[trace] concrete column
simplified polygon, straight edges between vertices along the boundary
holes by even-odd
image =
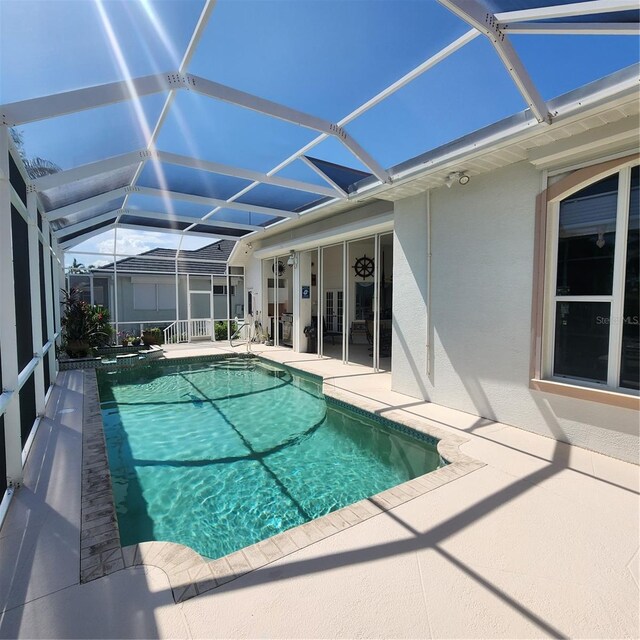
[[[302,287],[308,287],[311,292],[311,273],[312,269],[311,264],[315,252],[306,251],[298,254],[298,283],[297,294],[294,289],[294,301],[298,299],[298,309],[296,318],[298,318],[298,327],[297,331],[298,341],[297,351],[306,351],[307,347],[307,339],[303,332],[305,327],[311,325],[312,311],[312,303],[311,294],[308,298],[302,299]],[[294,306],[294,315],[296,312]]]
[[[427,323],[428,280],[427,275],[428,259],[428,193],[394,202],[393,295],[392,361],[392,389],[417,398],[428,398],[425,382],[427,367]]]

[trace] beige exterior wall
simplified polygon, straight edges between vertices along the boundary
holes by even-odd
[[[638,462],[638,411],[530,389],[532,283],[533,279],[536,195],[541,191],[541,173],[527,163],[521,163],[475,178],[466,186],[455,185],[395,203],[394,293],[393,389],[407,394],[627,460]],[[431,218],[431,321],[428,329],[426,321],[428,292],[427,251],[429,207]],[[428,355],[426,346],[429,334],[431,347]]]

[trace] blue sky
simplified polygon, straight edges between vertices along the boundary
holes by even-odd
[[[432,0],[257,0],[219,0],[188,71],[333,121],[337,121],[469,29],[467,25]],[[0,104],[122,79],[128,72],[132,77],[177,69],[204,4],[199,0],[103,0],[101,7],[93,0],[0,0]],[[479,38],[346,127],[349,131],[382,165],[389,167],[525,108],[524,102],[487,40]],[[180,92],[157,141],[160,149],[267,172],[314,137],[316,133],[188,92]],[[143,97],[138,112],[129,104],[119,104],[23,126],[26,153],[51,159],[64,169],[146,146],[145,130],[152,130],[166,96]],[[635,37],[513,36],[514,44],[545,100],[638,61],[638,42]],[[358,161],[335,140],[327,140],[311,152],[318,158],[362,168]],[[317,182],[317,178],[299,161],[283,171],[282,175]],[[126,69],[118,61],[118,46],[126,63]]]

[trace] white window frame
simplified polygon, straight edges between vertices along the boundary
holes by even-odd
[[[134,311],[153,311],[157,312],[162,311],[175,311],[175,295],[174,284],[153,282],[137,281],[132,281],[133,293],[133,303]],[[140,286],[151,287],[155,288],[153,296],[155,301],[155,306],[143,307],[138,307],[136,304],[140,297],[136,295],[136,290],[135,288]],[[160,286],[171,287],[172,291],[170,299],[161,306],[160,301]],[[169,303],[172,306],[164,306]]]
[[[619,386],[622,345],[625,275],[630,199],[631,170],[640,163],[636,160],[609,172],[597,175],[587,183],[549,203],[547,213],[547,224],[546,263],[549,267],[545,273],[545,313],[543,330],[544,348],[542,374],[546,380],[633,395],[640,395],[639,391]],[[590,185],[616,174],[618,175],[618,192],[616,214],[616,242],[614,252],[614,271],[611,295],[596,295],[560,296],[556,294],[560,206],[561,202]],[[553,371],[555,354],[556,312],[558,302],[606,302],[610,304],[609,340],[607,382],[602,382],[565,376],[554,375]]]

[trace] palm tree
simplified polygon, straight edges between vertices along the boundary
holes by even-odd
[[[78,262],[76,258],[74,258],[72,264],[69,269],[69,273],[72,274],[78,274],[87,273],[88,270],[84,264]]]
[[[32,179],[56,173],[62,170],[61,168],[51,161],[38,157],[24,160],[25,167],[29,175]]]
[[[13,141],[18,151],[30,178],[34,179],[40,177],[61,171],[61,168],[51,161],[39,157],[27,158],[24,148],[24,133],[16,129],[12,128],[10,130]]]

